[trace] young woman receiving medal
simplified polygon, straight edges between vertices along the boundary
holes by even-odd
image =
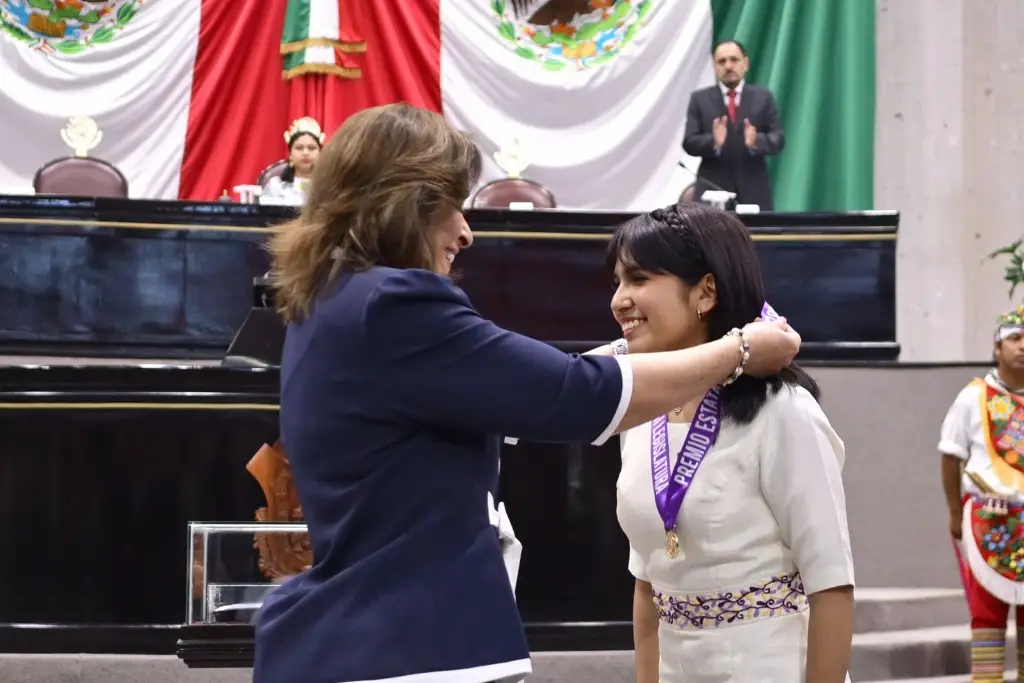
[[[638,682],[841,683],[846,680],[852,638],[854,577],[841,476],[844,448],[817,402],[818,386],[795,365],[764,379],[736,372],[721,384],[622,435],[622,470],[617,484],[619,521],[630,542],[629,571],[635,576],[634,629]],[[684,204],[637,217],[617,229],[607,259],[618,285],[611,311],[622,326],[628,357],[696,347],[757,316],[772,320],[776,313],[766,304],[758,260],[748,232],[735,215],[695,204]]]
[[[360,111],[346,121],[321,152],[300,218],[277,232],[270,243],[276,301],[288,324],[281,367],[281,432],[311,539],[314,561],[311,569],[283,584],[267,597],[257,624],[254,683],[323,683],[399,681],[406,683],[474,683],[522,679],[531,670],[528,647],[487,500],[497,494],[499,449],[502,434],[543,441],[604,441],[613,434],[644,423],[701,394],[736,372],[768,376],[789,364],[799,348],[799,337],[783,323],[756,322],[699,347],[634,356],[573,355],[502,329],[480,316],[447,275],[460,250],[471,247],[473,236],[460,210],[479,174],[480,154],[469,138],[434,113],[399,104]]]

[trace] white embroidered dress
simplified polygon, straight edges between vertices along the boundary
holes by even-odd
[[[278,177],[273,177],[264,188],[260,199],[261,203],[297,206],[303,205],[306,200],[306,191],[308,187],[308,180],[298,179],[291,182],[284,182]]]
[[[845,448],[814,398],[804,389],[787,387],[772,395],[752,423],[741,426],[725,420],[716,444],[703,461],[684,500],[677,527],[683,553],[674,560],[667,555],[664,527],[655,504],[652,484],[649,423],[630,430],[622,436],[622,469],[617,485],[618,519],[630,542],[629,570],[636,578],[652,583],[659,614],[660,683],[803,683],[809,618],[806,594],[855,582],[841,474]],[[674,466],[689,425],[669,423],[670,464]]]

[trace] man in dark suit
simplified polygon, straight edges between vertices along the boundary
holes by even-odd
[[[702,158],[697,177],[699,185],[711,184],[737,194],[736,203],[755,204],[768,211],[773,209],[772,192],[765,157],[781,151],[784,145],[784,132],[773,95],[768,89],[744,82],[750,61],[742,44],[733,39],[717,43],[713,51],[714,67],[718,84],[693,92],[689,103],[683,144],[683,148],[689,155]]]

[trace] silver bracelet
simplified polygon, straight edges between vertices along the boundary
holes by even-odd
[[[610,345],[614,355],[628,355],[628,342],[623,338],[613,341]]]
[[[733,336],[738,337],[740,348],[740,360],[731,375],[723,382],[721,386],[726,386],[736,381],[744,372],[746,362],[750,359],[750,348],[741,330],[737,328],[732,328],[725,336]]]

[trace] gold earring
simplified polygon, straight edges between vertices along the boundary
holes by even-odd
[[[697,312],[698,320],[701,321],[703,320],[704,314],[698,307]]]

